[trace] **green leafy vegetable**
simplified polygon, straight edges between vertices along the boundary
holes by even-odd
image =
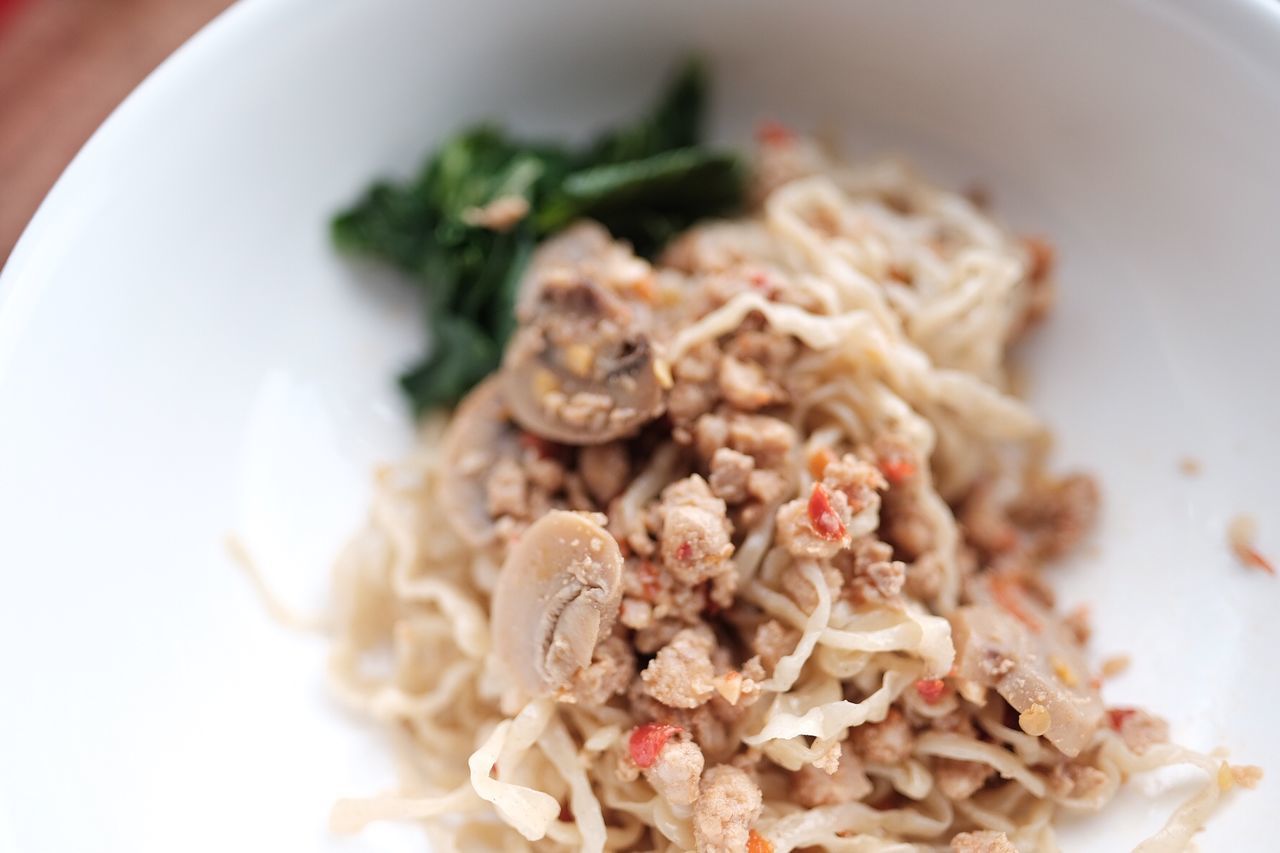
[[[381,259],[407,273],[426,292],[432,348],[428,357],[401,377],[401,384],[417,412],[454,403],[499,364],[503,347],[514,327],[514,306],[521,275],[537,242],[583,217],[596,218],[618,237],[632,241],[637,251],[648,255],[700,218],[729,213],[742,204],[746,169],[736,154],[704,148],[700,142],[707,97],[707,79],[702,65],[690,61],[674,79],[651,111],[630,125],[603,134],[583,149],[519,140],[490,125],[477,126],[451,137],[434,152],[417,178],[404,184],[375,183],[358,204],[334,218],[333,239],[340,249]],[[523,198],[530,212],[505,232],[477,225],[471,213],[499,199]]]
[[[596,218],[617,236],[632,241],[638,251],[647,254],[659,248],[667,239],[707,215],[729,211],[740,203],[745,172],[739,159],[731,154],[690,147],[658,153],[645,158],[590,167],[569,174],[538,214],[535,222],[542,234],[555,231],[582,217]]]

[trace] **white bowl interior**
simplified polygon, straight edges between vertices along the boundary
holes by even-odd
[[[421,345],[417,306],[391,275],[338,260],[327,243],[326,218],[378,174],[408,174],[434,139],[472,119],[495,117],[528,131],[578,133],[636,110],[679,56],[696,47],[716,65],[718,132],[738,140],[760,116],[839,132],[852,154],[905,151],[942,180],[991,188],[1000,214],[1020,229],[1052,235],[1061,249],[1061,306],[1029,354],[1035,404],[1059,430],[1061,461],[1102,475],[1107,518],[1090,553],[1058,573],[1063,600],[1093,605],[1097,653],[1132,652],[1136,666],[1106,692],[1115,704],[1140,701],[1170,717],[1179,740],[1280,769],[1280,741],[1269,721],[1280,694],[1269,665],[1280,631],[1270,612],[1277,580],[1236,565],[1224,545],[1227,519],[1246,510],[1263,521],[1262,548],[1280,556],[1280,453],[1277,449],[1275,231],[1280,212],[1280,16],[1260,2],[938,3],[738,0],[575,3],[259,0],[241,3],[167,63],[105,125],[55,188],[0,278],[0,567],[0,664],[7,690],[0,716],[0,850],[415,849],[417,836],[383,826],[344,842],[324,832],[332,797],[377,791],[392,779],[381,745],[323,697],[323,642],[273,625],[223,550],[224,534],[236,530],[285,597],[301,610],[323,604],[329,558],[363,515],[369,467],[404,448],[410,432],[390,377]],[[1122,849],[1158,825],[1172,800],[1137,793],[1065,835],[1067,849]],[[1203,838],[1204,850],[1262,849],[1276,787],[1269,781],[1259,793],[1234,798]],[[1204,465],[1201,477],[1180,475],[1177,461],[1190,455]]]

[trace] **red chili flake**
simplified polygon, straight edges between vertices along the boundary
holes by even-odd
[[[1016,588],[1018,584],[1006,578],[997,577],[992,579],[990,586],[993,596],[997,604],[1025,625],[1032,631],[1037,633],[1041,631],[1042,627],[1038,619],[1026,609],[1019,593]]]
[[[763,145],[779,146],[792,144],[796,138],[795,132],[785,125],[775,120],[765,120],[758,123],[755,136],[758,142]]]
[[[1277,572],[1276,568],[1269,560],[1256,550],[1249,546],[1237,546],[1237,557],[1248,567],[1260,569],[1274,576]]]
[[[779,283],[763,272],[755,272],[748,275],[747,280],[754,288],[758,290],[770,301],[776,300],[779,289]]]
[[[904,456],[894,455],[885,457],[879,460],[878,468],[891,485],[898,485],[916,474],[916,467],[914,462]]]
[[[523,448],[534,451],[540,458],[545,459],[554,457],[558,455],[558,446],[540,436],[522,430],[518,437],[518,442]]]
[[[634,292],[645,302],[649,304],[655,304],[658,296],[652,277],[645,277],[636,282],[633,287]]]
[[[1045,279],[1051,272],[1056,259],[1056,251],[1051,243],[1043,238],[1036,236],[1026,236],[1021,239],[1030,256],[1029,278],[1036,283]]]
[[[1108,723],[1111,728],[1116,731],[1120,731],[1126,720],[1138,712],[1135,708],[1122,708],[1112,708],[1107,710]]]
[[[676,550],[676,558],[683,562],[689,561],[693,555],[693,551],[691,543],[686,541],[680,544]]]
[[[648,723],[637,727],[632,731],[629,741],[629,754],[634,764],[642,769],[652,767],[668,740],[676,733],[682,731],[681,727],[660,723]]]
[[[926,703],[930,704],[934,704],[940,700],[945,692],[946,688],[945,682],[940,679],[922,679],[915,682],[915,688],[917,692]]]
[[[747,853],[774,853],[774,846],[770,841],[759,834],[752,828],[749,833],[747,848]]]
[[[821,479],[826,468],[833,460],[834,455],[827,447],[819,447],[809,456],[808,463],[808,471],[815,480]]]
[[[844,538],[847,532],[845,525],[831,504],[829,494],[821,484],[815,484],[808,505],[808,514],[813,530],[821,537],[830,541],[838,541]]]
[[[564,822],[573,822],[575,818],[570,806],[567,804],[562,804],[558,818],[559,821]]]

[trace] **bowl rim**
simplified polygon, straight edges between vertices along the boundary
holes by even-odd
[[[4,374],[14,345],[45,284],[53,277],[47,274],[74,239],[79,222],[86,217],[76,199],[103,183],[108,187],[114,153],[129,137],[144,134],[200,75],[215,72],[218,58],[256,38],[269,38],[275,27],[308,12],[308,0],[237,0],[189,38],[155,68],[120,102],[84,143],[54,183],[23,230],[8,259],[0,269],[0,379]],[[1211,5],[1193,0],[1131,0],[1145,14],[1164,17],[1176,26],[1205,33],[1232,50],[1250,73],[1273,82],[1272,89],[1280,101],[1280,4],[1272,0],[1215,0]]]

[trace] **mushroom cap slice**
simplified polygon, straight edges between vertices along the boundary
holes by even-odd
[[[615,540],[599,523],[582,514],[557,510],[548,513],[528,528],[509,551],[495,588],[491,612],[492,646],[522,690],[532,696],[546,695],[569,685],[576,672],[590,664],[597,644],[609,636],[621,600],[623,557]]]
[[[438,490],[441,506],[451,524],[468,543],[481,548],[494,540],[494,523],[487,504],[486,479],[495,462],[504,456],[519,454],[518,433],[510,421],[509,410],[504,401],[499,380],[491,377],[475,387],[458,406],[449,423],[441,443],[443,474]]]
[[[1102,717],[1103,706],[1097,691],[1089,686],[1085,661],[1065,630],[1045,610],[1037,610],[1038,629],[1034,630],[996,604],[976,604],[959,608],[950,617],[956,652],[956,673],[958,677],[995,689],[1016,711],[1025,712],[1036,704],[1048,711],[1049,722],[1045,737],[1065,755],[1074,757],[1089,745]],[[1023,606],[1028,613],[1034,605],[1027,601]]]
[[[572,445],[602,444],[634,433],[665,410],[664,389],[657,374],[655,345],[623,301],[585,278],[555,277],[543,282],[520,327],[507,346],[502,373],[503,389],[514,419],[527,430],[546,439]]]
[[[619,245],[601,224],[584,219],[541,243],[533,254],[519,285],[516,306],[516,316],[522,320],[527,319],[536,308],[542,285],[545,281],[559,276],[585,274],[590,277],[611,260],[611,253],[619,252]]]

